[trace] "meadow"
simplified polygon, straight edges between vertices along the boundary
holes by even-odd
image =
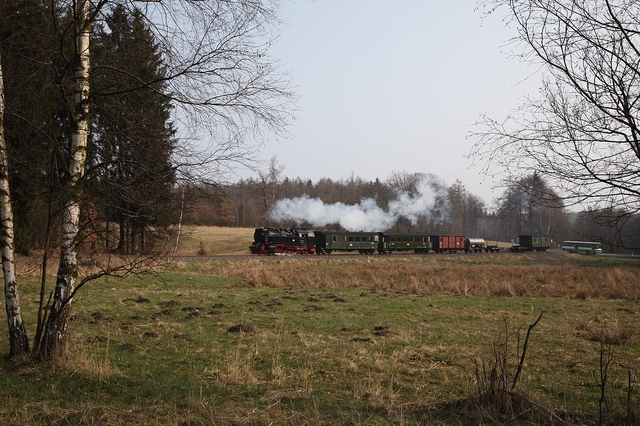
[[[637,373],[640,361],[637,325],[640,320],[640,260],[568,255],[551,252],[536,254],[392,256],[345,256],[251,257],[176,263],[150,274],[123,279],[107,278],[89,284],[75,299],[67,363],[49,367],[26,361],[2,362],[0,425],[120,425],[129,424],[162,425],[363,424],[638,424]],[[20,277],[24,316],[33,336],[38,277],[26,275]],[[8,350],[6,325],[0,335],[0,346]],[[247,248],[250,241],[231,245]],[[201,246],[196,238],[192,247]]]

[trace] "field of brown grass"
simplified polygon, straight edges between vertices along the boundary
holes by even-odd
[[[297,256],[253,257],[241,262],[230,262],[202,265],[206,272],[218,275],[240,278],[253,287],[261,288],[284,287],[291,288],[310,287],[364,287],[384,291],[407,291],[422,295],[490,296],[503,297],[563,297],[575,299],[597,298],[631,300],[640,300],[640,279],[637,263],[611,263],[611,261],[555,252],[529,254],[472,254],[412,256]]]
[[[230,255],[249,254],[249,247],[253,240],[254,228],[235,228],[219,227],[197,226],[189,226],[182,228],[176,253],[177,256],[197,256],[199,251],[204,250],[206,256],[223,255]]]
[[[517,254],[510,253],[403,256],[303,256],[253,256],[245,262],[233,262],[215,266],[215,274],[240,278],[255,287],[357,286],[385,290],[403,290],[425,295],[441,294],[510,297],[545,297],[596,298],[640,300],[640,284],[636,262],[619,262],[615,259],[595,258],[550,251],[545,253]],[[203,248],[207,255],[246,255],[253,238],[253,228],[192,227],[187,229],[180,238],[177,256],[195,256]],[[508,243],[498,243],[505,248]]]

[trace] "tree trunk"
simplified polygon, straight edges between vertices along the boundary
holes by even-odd
[[[128,255],[132,255],[136,253],[137,243],[137,234],[138,228],[137,224],[135,220],[131,220],[130,233],[130,249],[127,253]]]
[[[89,112],[87,99],[89,94],[89,74],[90,60],[89,53],[90,23],[89,16],[91,4],[89,0],[81,0],[75,3],[76,31],[76,51],[75,74],[73,90],[72,119],[73,132],[71,136],[69,169],[69,177],[64,191],[67,197],[62,213],[62,231],[60,251],[60,261],[53,301],[39,353],[46,360],[66,358],[67,332],[73,297],[77,279],[78,269],[77,259],[80,216],[80,202],[82,194],[82,182],[85,170]]]
[[[140,253],[141,255],[145,255],[147,254],[145,237],[146,239],[146,228],[145,224],[141,224],[140,227]]]
[[[127,237],[126,232],[126,225],[124,216],[120,210],[119,215],[119,239],[118,244],[116,249],[119,254],[126,254],[125,249],[126,251],[126,241]]]
[[[105,230],[105,248],[107,253],[109,253],[111,248],[110,245],[110,223],[111,223],[109,219],[106,219]]]
[[[0,224],[0,246],[2,257],[2,264],[5,287],[5,303],[7,315],[10,349],[8,357],[12,358],[29,353],[29,341],[22,318],[17,279],[15,271],[14,246],[14,235],[13,214],[10,195],[8,161],[7,148],[4,133],[4,87],[2,70],[0,66]]]

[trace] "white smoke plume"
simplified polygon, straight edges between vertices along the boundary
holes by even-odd
[[[414,226],[420,217],[428,217],[435,204],[437,193],[427,179],[418,182],[416,195],[411,195],[405,192],[398,193],[396,199],[389,202],[386,211],[378,206],[375,199],[371,198],[362,199],[360,203],[352,205],[341,203],[325,204],[322,200],[305,196],[289,199],[281,199],[274,204],[270,211],[270,219],[277,221],[287,221],[291,220],[297,223],[306,222],[315,227],[321,228],[331,224],[338,224],[343,228],[350,231],[385,231],[394,226],[400,216],[408,218]]]

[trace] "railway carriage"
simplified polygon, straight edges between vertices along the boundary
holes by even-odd
[[[523,235],[519,235],[514,243],[511,248],[511,252],[523,252],[542,251],[547,251],[550,247],[550,238],[547,236],[539,236]]]
[[[376,232],[352,232],[330,231],[316,231],[315,234],[317,240],[318,254],[330,254],[335,251],[357,252],[363,254],[373,254],[379,251],[379,247],[382,233]]]
[[[382,254],[397,252],[403,252],[412,251],[415,253],[426,254],[433,249],[433,246],[430,235],[416,234],[390,234],[384,233],[382,236],[382,243],[379,252]]]

